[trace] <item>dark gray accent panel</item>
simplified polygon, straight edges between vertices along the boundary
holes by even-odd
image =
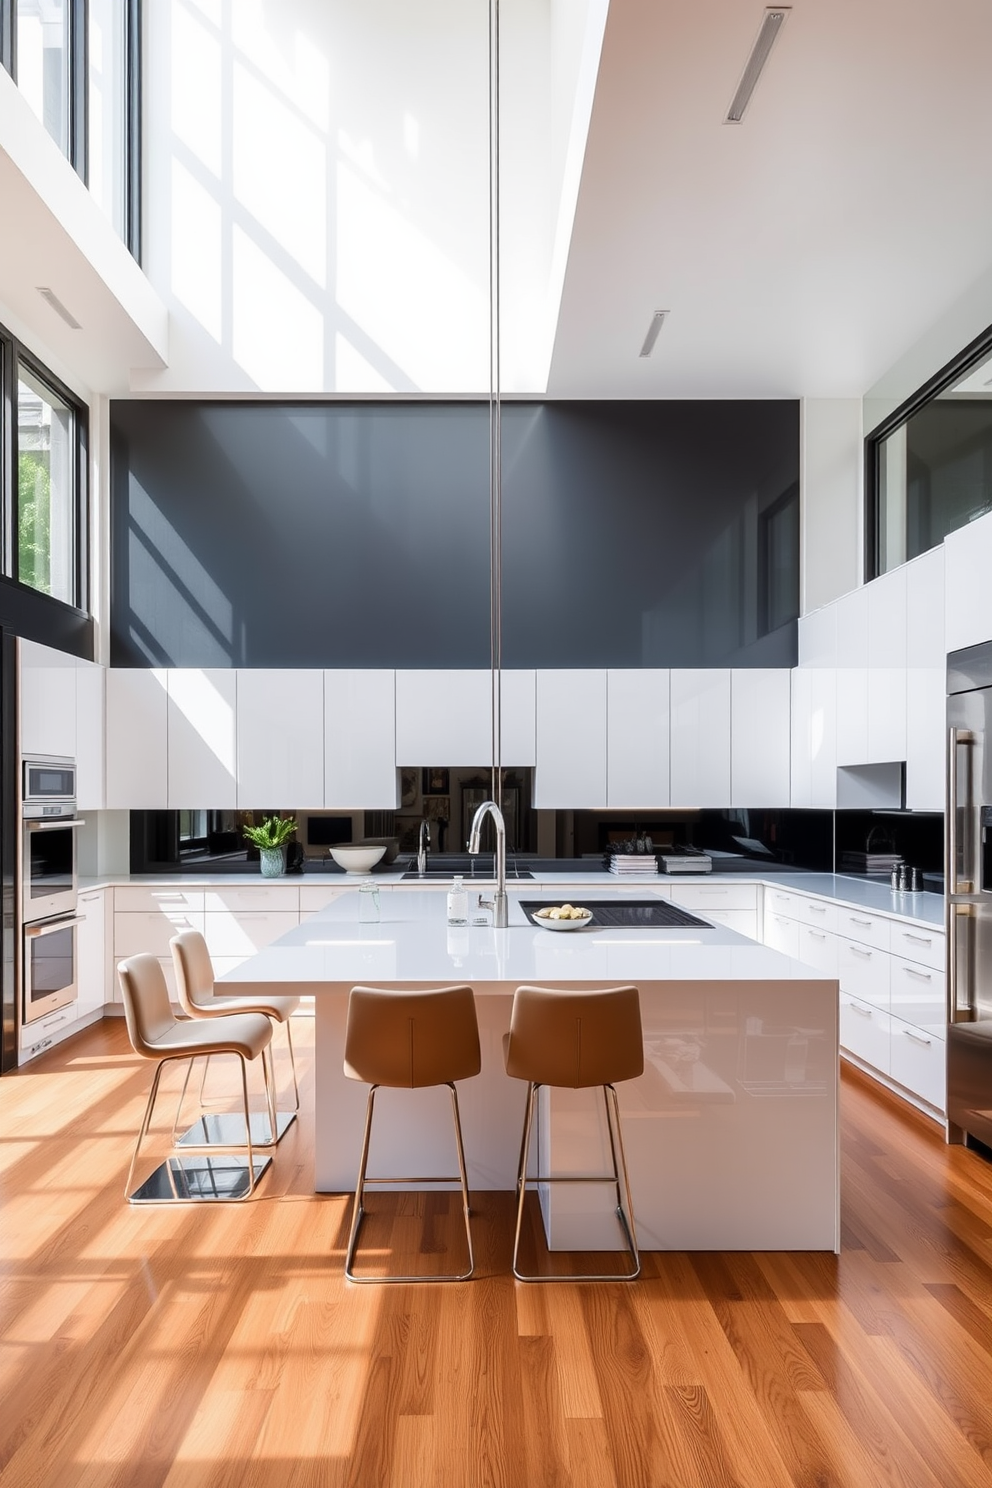
[[[114,665],[483,667],[489,664],[488,409],[482,404],[213,404],[117,401],[112,404],[112,661]],[[798,496],[798,406],[795,402],[506,404],[503,409],[503,665],[508,666],[791,666],[796,662],[796,621],[781,622],[794,576],[798,595],[798,532],[784,543],[771,519]]]

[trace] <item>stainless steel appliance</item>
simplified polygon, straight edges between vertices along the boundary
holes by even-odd
[[[75,766],[73,760],[30,758],[23,761],[21,893],[21,920],[25,925],[56,916],[76,913],[77,884],[75,835],[82,822],[76,817]]]
[[[947,979],[947,1090],[948,1140],[959,1141],[972,1137],[992,1148],[992,647],[991,643],[952,653],[948,658],[948,735],[945,873],[946,877]]]
[[[70,758],[32,757],[23,760],[22,791],[21,913],[22,938],[22,1021],[25,1025],[75,1000],[77,992],[77,895],[76,832],[83,824],[76,815],[75,764]]]

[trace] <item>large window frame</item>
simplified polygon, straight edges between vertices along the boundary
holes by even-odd
[[[0,325],[0,433],[2,437],[2,479],[0,483],[0,508],[2,515],[0,570],[4,581],[48,604],[86,616],[89,604],[89,493],[88,470],[89,429],[88,409],[70,389],[12,335]],[[18,379],[21,368],[73,411],[71,467],[73,489],[71,495],[72,593],[70,599],[57,598],[21,581],[18,570]]]
[[[141,263],[141,164],[142,150],[141,127],[141,75],[143,0],[124,0],[124,150],[125,154],[121,235],[132,256]],[[85,184],[89,185],[89,0],[66,0],[68,11],[68,160]],[[0,64],[17,83],[17,0],[0,0]]]
[[[888,570],[882,568],[881,512],[882,480],[882,451],[886,441],[927,405],[950,388],[974,366],[992,356],[992,327],[991,325],[901,404],[866,437],[864,443],[864,489],[865,493],[864,568],[866,583]]]

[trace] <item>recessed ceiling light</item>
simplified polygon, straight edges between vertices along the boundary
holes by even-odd
[[[51,288],[47,287],[37,286],[37,291],[50,307],[73,329],[80,329],[81,325],[55,294]]]
[[[729,123],[740,123],[777,37],[792,7],[766,8],[758,34],[746,63],[725,121]]]
[[[655,312],[650,324],[639,355],[642,359],[652,356],[655,345],[665,320],[669,312],[663,310]]]

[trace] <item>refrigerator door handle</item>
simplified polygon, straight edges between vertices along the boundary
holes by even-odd
[[[948,969],[947,990],[949,1023],[969,1021],[974,1017],[974,984],[971,953],[975,922],[973,906],[966,904],[953,904],[949,904],[948,947]],[[961,986],[958,938],[962,930],[966,939],[965,960],[965,984]]]
[[[957,815],[959,799],[958,752],[961,747],[975,745],[975,735],[973,731],[953,727],[949,729],[946,790],[947,797],[946,806],[948,861],[948,895],[974,892],[972,881],[957,878],[958,856],[958,824]]]

